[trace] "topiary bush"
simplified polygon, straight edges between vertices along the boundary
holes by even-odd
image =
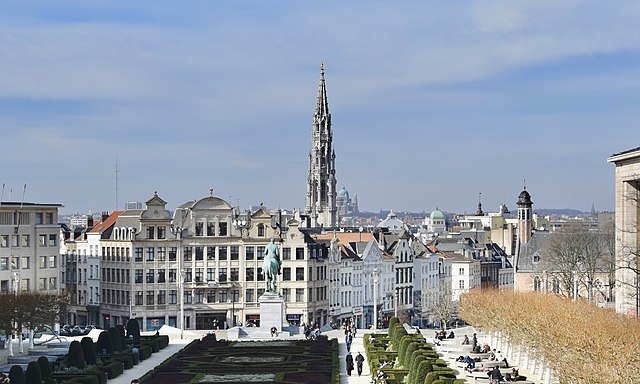
[[[394,316],[395,317],[391,317],[388,324],[388,328],[391,329],[397,324],[399,323],[399,319],[398,318]]]
[[[28,364],[25,376],[25,384],[42,384],[42,377],[41,373],[40,366],[37,361],[32,361],[28,363]]]
[[[97,349],[98,353],[105,353],[110,354],[114,352],[114,348],[110,336],[109,338],[109,333],[106,331],[104,331],[99,334],[97,345]]]
[[[414,380],[414,383],[419,384],[427,383],[426,379],[428,374],[433,373],[432,371],[433,369],[429,360],[425,360],[419,363]],[[434,377],[437,378],[437,375]]]
[[[112,344],[114,351],[118,351],[119,352],[123,350],[123,346],[121,344],[119,335],[117,329],[113,327],[112,327],[107,330],[108,334]]]
[[[409,370],[408,381],[409,384],[414,384],[416,383],[415,379],[417,375],[418,366],[422,361],[426,360],[426,357],[420,352],[422,351],[414,351],[412,355],[411,362],[409,366]]]
[[[412,353],[418,349],[418,344],[412,340],[407,346],[404,353],[404,366],[409,370],[410,366],[412,359]]]
[[[44,356],[40,356],[37,361],[40,366],[40,370],[42,378],[44,384],[54,384],[54,382],[52,377],[52,373],[51,364],[48,359],[48,358]]]
[[[96,365],[97,361],[94,342],[93,342],[92,338],[88,337],[83,337],[80,341],[86,365]]]
[[[408,346],[412,341],[411,337],[407,335],[408,336],[403,336],[401,340],[400,339],[400,344],[398,350],[398,362],[401,367],[405,367],[405,352]]]
[[[16,365],[15,365],[10,368],[9,376],[10,382],[12,384],[25,384],[25,376],[24,372],[20,366]]]
[[[127,323],[127,339],[128,337],[129,339],[132,334],[134,340],[136,340],[136,341],[140,339],[140,327],[138,321],[135,319],[129,319]]]
[[[79,369],[85,369],[86,365],[81,344],[76,340],[71,342],[69,347],[67,365],[69,367],[75,367]]]
[[[126,331],[123,325],[116,325],[115,327],[118,332],[119,337],[121,341],[121,344],[123,348],[123,351],[126,347]]]

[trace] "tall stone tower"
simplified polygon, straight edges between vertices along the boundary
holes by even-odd
[[[335,162],[335,153],[332,148],[331,115],[329,111],[324,72],[324,64],[322,64],[316,109],[313,116],[312,137],[312,146],[309,154],[308,165],[309,163],[307,184],[306,207],[305,212],[311,219],[311,227],[335,227],[337,222],[336,191]]]
[[[532,231],[533,227],[533,214],[531,196],[526,190],[526,184],[524,189],[519,195],[517,203],[518,209],[518,239],[521,244],[527,244],[531,238]]]

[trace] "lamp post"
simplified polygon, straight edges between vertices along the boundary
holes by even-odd
[[[180,338],[183,339],[184,337],[184,281],[185,275],[184,271],[180,268],[179,272],[180,274],[178,282],[179,284],[179,302],[180,322]]]
[[[374,306],[373,311],[373,327],[374,333],[377,329],[377,318],[378,320],[377,311],[377,307],[378,285],[378,269],[374,267],[373,274],[373,302]]]

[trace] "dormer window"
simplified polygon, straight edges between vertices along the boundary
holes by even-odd
[[[147,239],[154,239],[155,237],[155,227],[151,226],[150,226],[148,227],[147,228]]]
[[[258,233],[258,237],[265,237],[265,228],[264,224],[258,224],[257,229]]]

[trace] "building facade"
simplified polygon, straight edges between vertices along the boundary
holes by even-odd
[[[615,227],[616,277],[616,312],[640,316],[640,265],[639,261],[640,237],[639,233],[640,223],[640,147],[615,154],[606,160],[615,164],[615,198],[616,202]]]
[[[58,223],[58,211],[62,204],[44,204],[24,202],[4,202],[0,203],[0,293],[25,291],[53,293],[61,293],[60,275],[59,244],[60,229]]]

